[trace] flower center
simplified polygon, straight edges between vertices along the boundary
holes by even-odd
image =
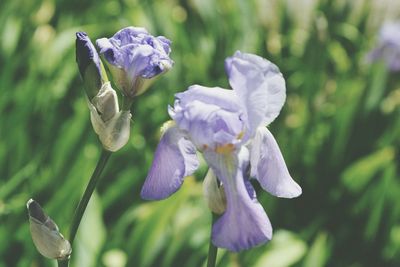
[[[215,152],[219,154],[230,154],[234,151],[235,147],[233,144],[230,143],[225,145],[220,145],[215,148]]]

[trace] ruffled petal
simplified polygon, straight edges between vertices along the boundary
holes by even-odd
[[[220,107],[225,110],[232,111],[236,112],[242,108],[241,103],[240,103],[236,94],[233,90],[226,89],[218,87],[209,87],[198,85],[191,85],[186,91],[179,93],[175,95],[176,100],[183,106],[194,101],[198,101],[206,103],[211,105],[215,105]]]
[[[272,238],[272,226],[263,208],[256,199],[254,190],[249,182],[243,176],[243,170],[248,164],[248,152],[246,148],[242,148],[239,156],[234,154],[230,155],[223,155],[212,152],[205,152],[204,155],[206,160],[212,169],[223,184],[226,196],[227,204],[226,211],[214,224],[212,230],[212,240],[215,245],[236,252],[254,247],[267,242]]]
[[[272,122],[278,116],[286,98],[286,94],[285,81],[277,66],[265,59],[258,56],[237,51],[234,56],[226,59],[225,64],[226,71],[229,78],[229,82],[232,87],[238,96],[247,114],[248,127],[249,131],[245,134],[247,138],[251,137],[259,125],[266,125]]]
[[[151,83],[156,77],[172,68],[174,62],[169,57],[171,42],[164,37],[157,37],[151,36],[144,28],[128,27],[121,30],[109,39],[105,38],[98,39],[95,44],[100,48],[100,52],[106,60],[109,69],[113,77],[115,82],[126,96],[133,97],[142,93],[148,88]]]
[[[96,40],[96,45],[99,49],[99,53],[104,55],[105,58],[107,62],[117,67],[122,68],[123,58],[118,48],[117,48],[111,43],[109,39],[105,38],[101,38],[101,39]]]
[[[199,164],[196,154],[196,150],[194,146],[176,126],[172,126],[165,131],[157,147],[152,165],[141,191],[141,198],[149,200],[158,200],[166,198],[178,190],[183,182],[184,177],[192,174],[198,168]]]
[[[211,147],[214,149],[218,146],[229,144],[238,144],[243,131],[245,127],[242,117],[243,113],[236,96],[233,91],[216,87],[210,88],[196,85],[190,87],[188,91],[183,92],[176,95],[176,100],[173,108],[169,108],[169,114],[176,122],[180,129],[184,130],[189,134],[191,139],[200,151],[204,147]]]
[[[290,175],[281,152],[276,141],[270,131],[264,127],[259,127],[256,133],[256,135],[251,144],[251,153],[250,157],[251,169],[251,176],[256,178],[259,182],[264,190],[277,197],[290,198],[298,197],[302,192],[301,187],[294,181]]]

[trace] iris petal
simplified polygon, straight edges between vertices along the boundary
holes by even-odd
[[[239,138],[245,127],[242,118],[243,113],[236,95],[233,91],[216,87],[210,88],[196,85],[190,87],[188,91],[183,92],[176,95],[176,100],[173,108],[169,110],[170,115],[181,129],[187,131],[195,145],[201,150],[204,145],[215,148],[219,145],[236,144],[240,142]]]
[[[180,102],[182,106],[184,106],[193,101],[198,101],[206,103],[211,105],[215,105],[225,110],[232,111],[237,111],[241,109],[241,105],[239,101],[235,92],[231,90],[218,87],[209,87],[197,85],[192,85],[184,92],[179,93],[175,95],[176,99]]]
[[[255,177],[260,183],[263,189],[277,197],[290,198],[298,197],[302,192],[301,187],[294,181],[290,175],[281,152],[276,141],[270,131],[264,127],[260,127],[257,131],[256,135],[251,145],[252,146],[250,158],[251,166],[251,176]]]
[[[196,154],[196,150],[194,146],[176,126],[172,126],[164,133],[157,147],[152,165],[148,175],[141,191],[141,197],[148,200],[158,200],[166,198],[178,190],[183,182],[183,178],[193,173],[198,167],[199,163]]]
[[[168,54],[171,52],[170,46],[171,42],[166,38],[162,36],[155,37],[149,34],[144,28],[134,27],[128,27],[119,31],[112,38],[102,38],[97,40],[96,44],[100,50],[100,54],[105,58],[109,69],[118,87],[123,91],[126,96],[133,97],[143,93],[157,76],[167,71],[172,67],[173,63]]]
[[[286,98],[286,91],[284,78],[276,65],[265,59],[258,56],[237,51],[234,56],[226,59],[225,64],[226,71],[229,78],[229,82],[233,89],[237,94],[242,105],[246,109],[249,132],[246,135],[247,138],[251,138],[259,125],[266,125],[270,123],[278,116]]]
[[[215,245],[236,252],[246,249],[268,242],[272,237],[272,226],[263,208],[255,197],[254,190],[249,182],[243,176],[243,170],[248,164],[248,152],[246,148],[242,148],[240,154],[223,155],[210,152],[204,153],[205,158],[208,163],[219,179],[223,183],[227,201],[227,207],[225,213],[214,223],[212,231],[212,240]]]

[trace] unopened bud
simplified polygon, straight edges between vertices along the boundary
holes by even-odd
[[[103,84],[107,82],[108,78],[103,65],[97,52],[88,35],[84,32],[76,32],[76,59],[79,69],[80,73],[85,84],[85,91],[90,99],[97,95]]]
[[[31,198],[27,203],[28,215],[29,213],[30,230],[33,241],[38,251],[44,256],[48,258],[60,260],[68,259],[72,251],[70,243],[63,236],[59,231],[58,227],[50,217],[46,214],[38,203]]]
[[[210,210],[216,214],[221,214],[225,212],[226,208],[226,199],[225,192],[223,186],[224,185],[219,186],[217,178],[214,173],[211,169],[209,169],[203,182],[203,193],[206,201]]]

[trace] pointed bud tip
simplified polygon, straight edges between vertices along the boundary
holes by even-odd
[[[76,61],[82,78],[85,83],[85,88],[86,92],[90,99],[94,97],[100,89],[103,83],[108,80],[107,76],[96,49],[88,36],[85,32],[76,32]]]
[[[32,199],[29,199],[26,205],[27,205],[28,212],[29,216],[37,220],[42,223],[46,221],[47,217],[39,203]]]
[[[87,33],[82,31],[78,32],[76,32],[76,35],[77,39],[82,39],[86,37],[88,37]]]

